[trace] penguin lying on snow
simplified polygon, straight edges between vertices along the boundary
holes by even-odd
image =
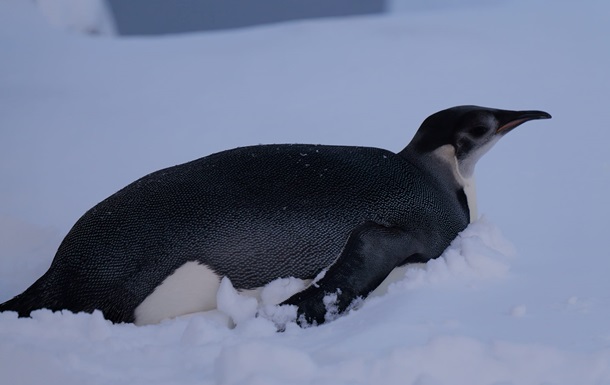
[[[241,291],[259,288],[280,277],[312,279],[320,274],[321,278],[283,303],[296,305],[300,324],[324,322],[326,310],[323,300],[327,294],[336,294],[336,308],[341,314],[356,299],[365,297],[378,286],[396,266],[436,259],[475,216],[473,173],[476,162],[499,138],[526,121],[552,117],[543,111],[512,111],[470,106],[459,106],[435,113],[425,120],[408,146],[398,153],[376,148],[310,145],[261,145],[225,151],[152,173],[134,182],[98,204],[81,217],[63,240],[48,271],[23,293],[0,305],[0,311],[16,311],[21,316],[29,316],[34,309],[69,310],[75,312],[101,310],[106,318],[114,322],[156,323],[163,319],[216,308],[216,294],[221,277],[229,277],[235,288]]]

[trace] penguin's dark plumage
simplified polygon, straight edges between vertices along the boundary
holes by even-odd
[[[472,218],[474,201],[469,190],[475,162],[503,135],[527,120],[551,118],[543,111],[510,111],[470,106],[460,106],[438,112],[425,120],[409,145],[398,153],[375,148],[308,145],[265,145],[232,149],[152,173],[134,182],[98,204],[81,217],[63,240],[48,271],[23,293],[0,305],[0,311],[17,311],[22,317],[39,308],[90,312],[98,308],[110,321],[146,323],[206,308],[197,296],[215,297],[216,293],[201,293],[197,291],[213,291],[219,279],[226,276],[238,290],[256,289],[280,277],[312,279],[325,270],[324,276],[313,285],[289,298],[285,303],[296,305],[302,322],[324,322],[326,310],[323,301],[325,294],[336,294],[338,312],[345,311],[355,298],[366,297],[396,266],[437,258]],[[162,292],[162,285],[178,285],[198,271],[202,272],[190,287]],[[193,296],[189,306],[180,307],[181,296]],[[157,307],[175,306],[164,312]],[[208,287],[203,280],[213,281]]]

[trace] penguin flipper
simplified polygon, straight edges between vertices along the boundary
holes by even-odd
[[[372,222],[366,222],[352,231],[341,254],[318,281],[316,281],[305,290],[295,294],[281,304],[297,306],[297,322],[302,326],[313,324],[320,324],[333,319],[348,309],[355,299],[363,299],[378,286],[390,273],[394,268],[407,262],[410,257],[418,255],[423,249],[421,243],[411,234],[405,230],[397,227],[388,227]]]

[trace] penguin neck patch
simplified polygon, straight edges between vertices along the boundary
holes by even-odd
[[[444,145],[433,151],[432,155],[446,165],[450,167],[451,172],[455,180],[462,188],[466,196],[470,217],[470,223],[477,219],[478,215],[476,196],[476,189],[474,173],[470,171],[469,175],[464,175],[456,156],[454,147],[451,145]],[[473,171],[474,167],[474,163],[470,170]]]

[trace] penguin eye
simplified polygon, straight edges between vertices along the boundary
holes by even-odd
[[[478,138],[486,134],[488,130],[489,129],[485,126],[479,125],[480,126],[476,126],[469,129],[468,132],[469,135],[475,138]]]

